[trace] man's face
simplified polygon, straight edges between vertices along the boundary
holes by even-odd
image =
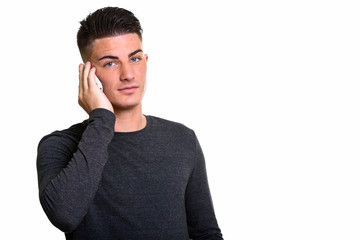
[[[138,35],[133,33],[98,39],[95,40],[89,49],[90,53],[90,62],[96,69],[96,74],[102,83],[104,92],[113,106],[115,111],[132,109],[141,106],[141,102],[145,91],[147,63],[148,57],[142,50],[142,43]]]

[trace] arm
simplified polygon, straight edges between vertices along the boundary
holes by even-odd
[[[91,202],[95,195],[101,178],[103,168],[107,160],[107,147],[113,136],[114,131],[115,117],[113,113],[113,107],[105,95],[98,87],[95,80],[95,68],[91,67],[91,63],[79,64],[79,96],[78,100],[79,104],[89,115],[88,125],[81,135],[76,136],[72,133],[57,132],[41,140],[38,149],[37,165],[38,173],[40,201],[43,208],[48,217],[53,224],[64,232],[71,232],[76,228],[86,214]]]
[[[96,109],[90,113],[88,125],[83,133],[79,142],[72,137],[59,132],[46,137],[40,141],[38,149],[37,165],[39,184],[39,195],[41,204],[50,221],[61,230],[65,232],[71,232],[76,228],[86,214],[91,202],[95,195],[102,175],[103,168],[107,161],[107,147],[113,136],[115,117],[111,112],[103,109]]]
[[[195,166],[191,175],[189,181],[186,192],[186,209],[189,233],[190,237],[195,240],[218,240],[223,239],[221,232],[218,226],[214,211],[209,187],[207,177],[205,162],[204,156],[198,140],[196,138],[196,151]]]

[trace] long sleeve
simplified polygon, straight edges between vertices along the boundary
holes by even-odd
[[[195,240],[216,240],[223,239],[216,219],[213,205],[209,188],[207,176],[204,156],[198,140],[196,139],[195,150],[196,154],[195,161],[195,166],[190,177],[188,185],[186,191],[186,208],[188,227],[190,237]]]
[[[79,225],[86,213],[97,191],[102,175],[103,168],[107,161],[108,157],[107,148],[113,136],[114,132],[115,116],[110,111],[103,109],[95,109],[90,113],[88,121],[80,132],[78,128],[73,131],[57,131],[43,138],[40,142],[38,148],[37,164],[39,187],[39,195],[41,204],[50,221],[61,230],[65,232],[71,232]]]

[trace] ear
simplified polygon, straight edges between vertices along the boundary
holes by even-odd
[[[144,54],[144,56],[147,63],[148,61],[148,54]]]

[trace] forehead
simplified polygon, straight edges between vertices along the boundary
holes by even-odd
[[[97,39],[96,38],[89,47],[88,52],[91,58],[101,57],[109,54],[119,56],[126,56],[130,53],[138,49],[142,49],[142,41],[136,33],[128,33],[130,34],[125,34],[114,36]]]

